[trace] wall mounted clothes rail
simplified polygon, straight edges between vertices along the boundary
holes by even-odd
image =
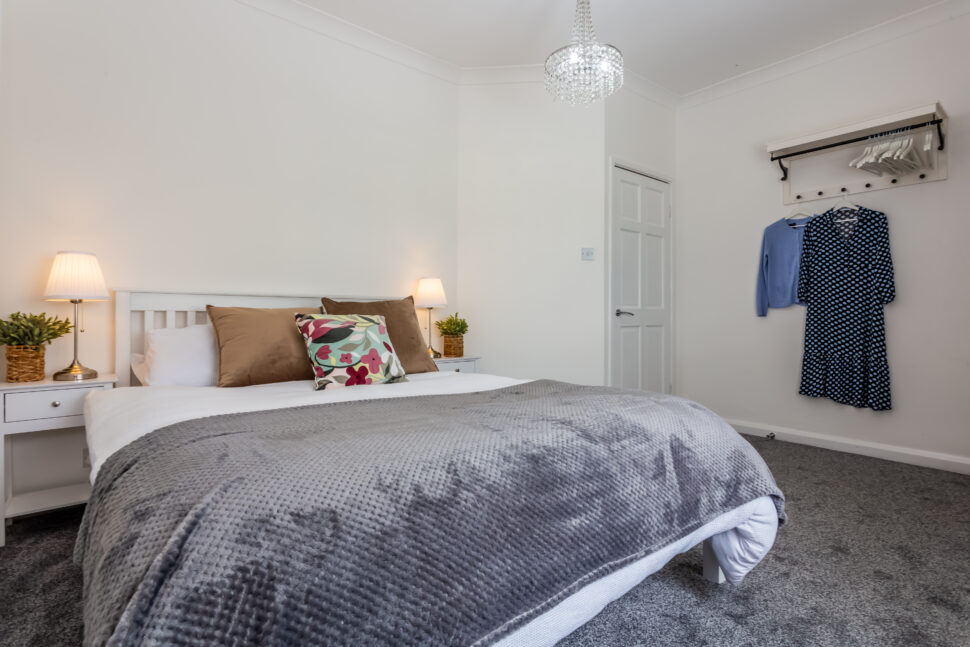
[[[782,160],[798,156],[805,155],[834,148],[868,141],[875,138],[924,128],[935,125],[937,129],[937,150],[941,151],[945,149],[945,136],[942,129],[943,119],[937,118],[927,122],[893,129],[869,135],[856,137],[842,141],[818,146],[797,152],[771,156],[771,161],[777,161],[783,174],[781,180],[784,181],[788,179],[788,168],[783,165]]]
[[[801,137],[768,144],[767,149],[772,163],[778,163],[784,190],[783,200],[786,205],[883,189],[947,179],[946,133],[947,115],[938,102]],[[791,187],[791,162],[786,166],[784,161],[818,155],[841,148],[864,143],[880,137],[918,131],[922,129],[931,129],[935,149],[932,164],[909,172],[877,177],[848,167],[838,175],[846,181],[836,185],[805,188],[795,191]]]

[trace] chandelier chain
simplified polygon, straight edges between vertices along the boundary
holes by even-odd
[[[591,13],[591,4],[590,0],[578,0],[575,13],[572,35],[572,43],[579,44],[594,43],[596,39]]]
[[[590,0],[577,0],[571,43],[553,52],[545,62],[545,82],[547,90],[557,99],[571,105],[588,104],[609,96],[622,87],[624,80],[623,57],[618,49],[610,45],[597,43],[593,25]]]

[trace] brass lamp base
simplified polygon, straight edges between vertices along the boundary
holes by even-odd
[[[427,349],[430,357],[435,358],[433,359],[441,358],[442,354],[438,350],[433,349],[432,344],[431,319],[432,307],[427,307],[428,315],[428,338],[429,344]]]
[[[51,378],[55,381],[80,381],[98,378],[97,370],[85,367],[75,359],[70,366],[62,370],[55,372]]]

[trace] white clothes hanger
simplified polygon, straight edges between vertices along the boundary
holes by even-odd
[[[915,141],[911,132],[908,132],[900,138],[900,146],[893,159],[893,163],[900,167],[902,173],[906,173],[914,171],[922,167],[914,152],[914,145]]]
[[[872,146],[867,148],[867,153],[856,163],[856,167],[879,176],[883,174],[881,169],[876,163],[887,147],[887,141],[886,136],[881,136],[874,142]]]
[[[795,207],[785,218],[788,225],[793,228],[803,228],[807,226],[807,223],[798,223],[797,220],[804,220],[813,218],[815,214],[808,213],[799,207]]]
[[[833,213],[833,215],[852,214],[843,218],[833,220],[833,222],[841,223],[844,222],[853,222],[858,221],[858,212],[860,207],[849,202],[847,196],[843,196],[840,200],[835,203],[830,209]]]
[[[926,134],[920,152],[924,162],[923,168],[931,169],[935,167],[935,158],[932,152],[934,139],[934,134],[931,128]]]
[[[872,136],[868,139],[870,140],[863,152],[856,158],[849,162],[849,166],[852,167],[859,168],[862,161],[866,159],[872,151],[873,145],[872,140]]]
[[[881,176],[885,174],[900,175],[931,167],[927,156],[932,146],[932,131],[927,132],[921,145],[919,139],[911,130],[901,129],[887,133],[868,145],[861,155],[851,161],[850,166]]]
[[[877,164],[893,175],[899,175],[912,170],[907,164],[896,162],[899,158],[899,154],[903,147],[906,139],[897,132],[891,138],[886,148],[877,160]]]
[[[912,154],[914,159],[918,161],[920,168],[930,168],[932,163],[930,155],[924,154],[924,137],[920,136],[914,136],[913,141]],[[925,134],[930,138],[932,138],[931,132]]]

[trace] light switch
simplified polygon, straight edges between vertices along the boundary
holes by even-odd
[[[593,261],[595,258],[595,248],[589,248],[583,247],[585,248],[581,248],[581,260],[586,261]]]

